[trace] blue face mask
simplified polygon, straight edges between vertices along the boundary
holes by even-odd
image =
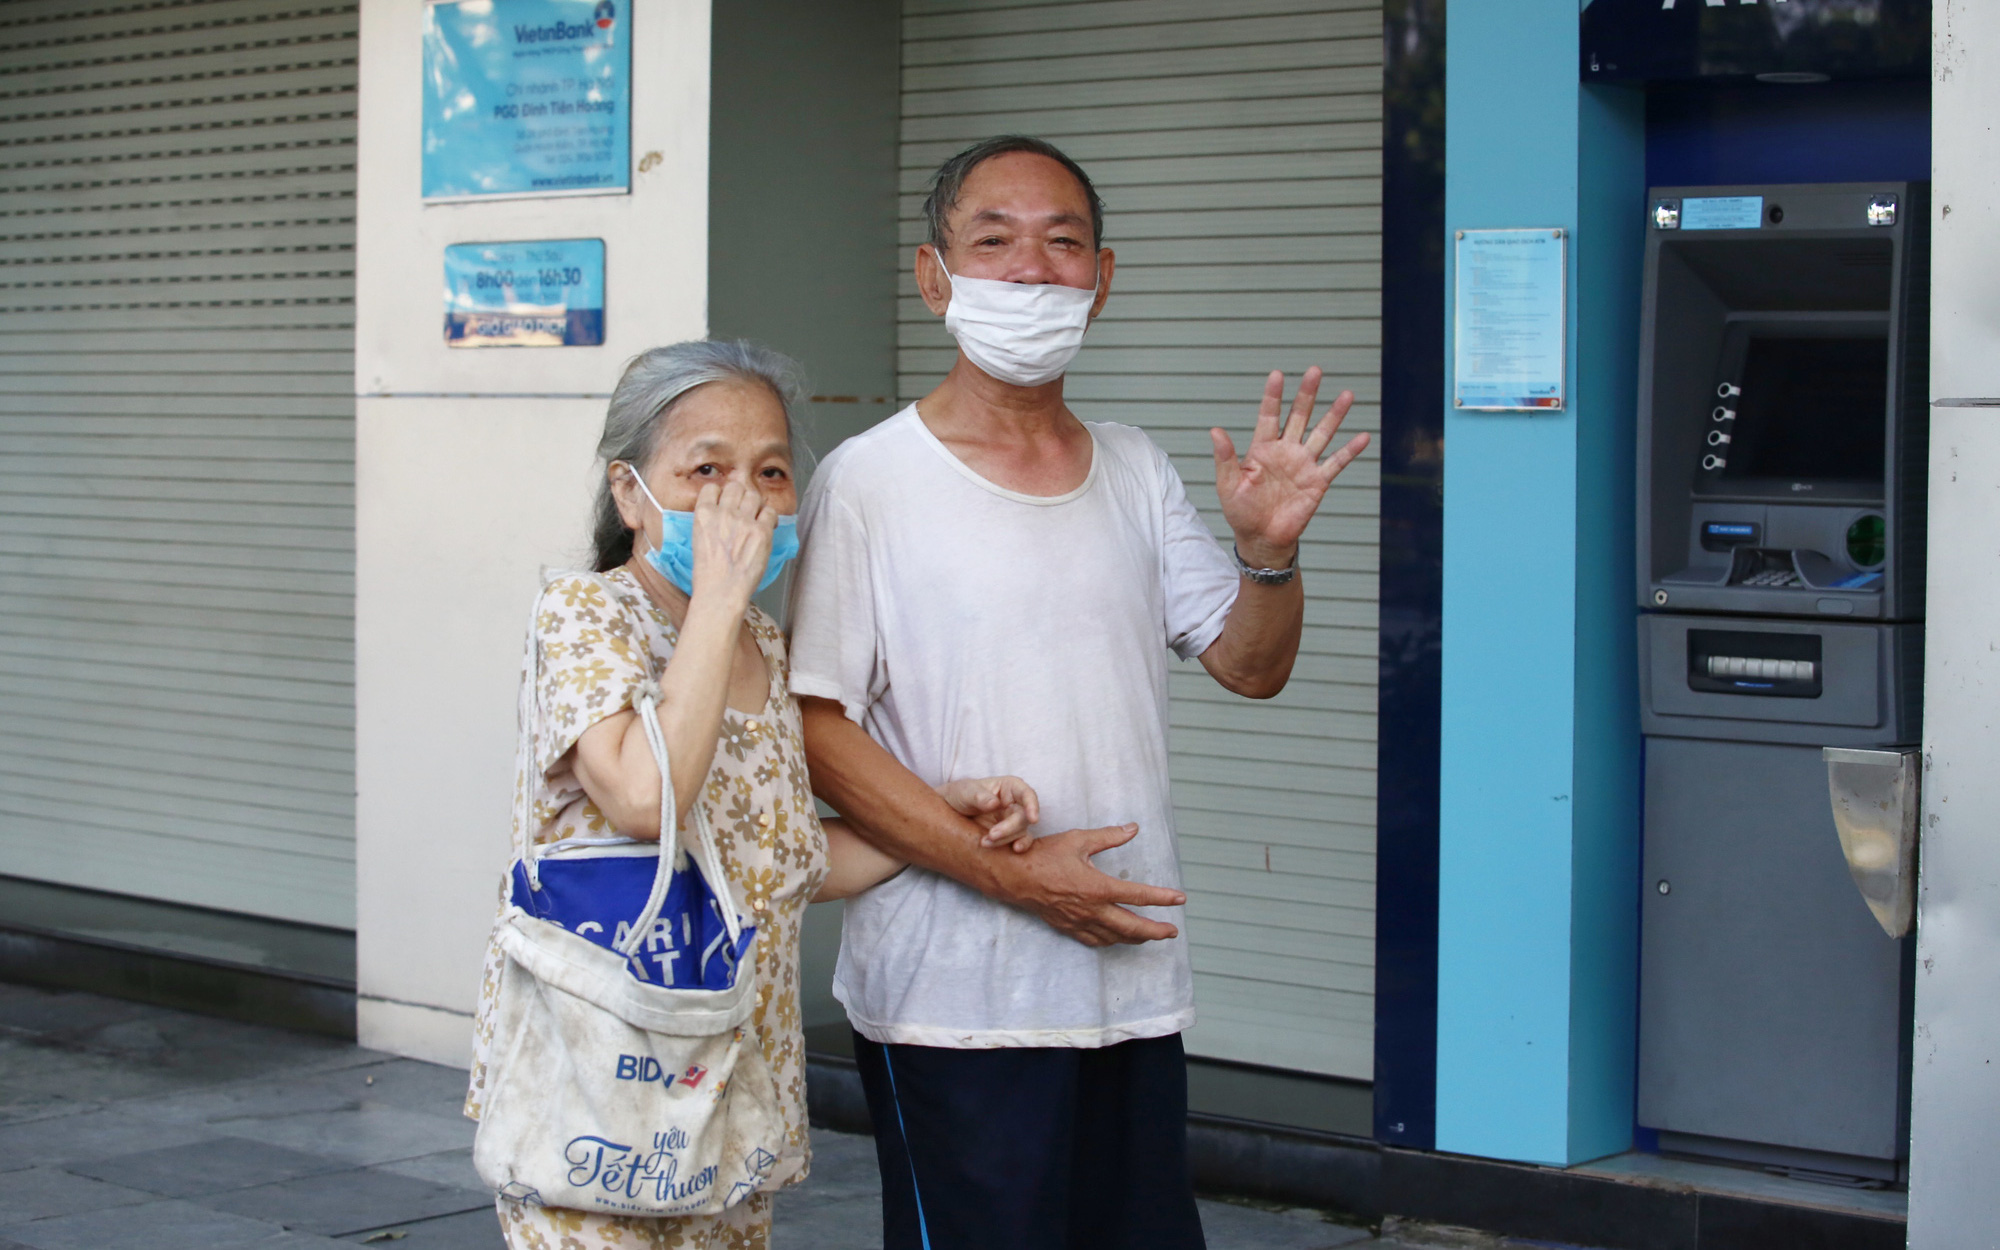
[[[633,470],[633,480],[662,516],[661,546],[643,556],[647,563],[685,594],[693,594],[693,560],[692,543],[694,512],[667,511],[654,498],[643,479]],[[774,582],[787,564],[798,555],[800,549],[795,516],[779,516],[765,572],[757,588],[760,593]]]

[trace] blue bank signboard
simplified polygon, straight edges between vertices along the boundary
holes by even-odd
[[[556,346],[598,346],[604,342],[605,248],[601,239],[577,239],[497,243],[472,243],[447,246],[444,259],[444,338],[449,347]]]
[[[630,190],[630,0],[448,0],[425,7],[422,190],[425,200],[618,193]]]

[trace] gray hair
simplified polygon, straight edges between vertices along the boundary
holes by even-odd
[[[659,445],[672,411],[681,399],[703,385],[727,380],[764,384],[780,401],[796,462],[801,449],[792,410],[802,397],[797,363],[775,351],[744,340],[693,340],[647,350],[629,363],[611,398],[596,455],[604,465],[621,460],[641,470]],[[620,516],[608,474],[600,477],[593,513],[594,568],[601,573],[624,564],[632,556],[633,534]]]
[[[1021,152],[1044,156],[1062,165],[1080,184],[1090,209],[1093,249],[1100,248],[1103,242],[1104,203],[1090,178],[1078,164],[1058,148],[1044,140],[1023,135],[1005,135],[982,141],[947,159],[935,173],[923,206],[930,244],[942,254],[948,242],[948,215],[956,205],[966,179],[977,166],[995,157]]]

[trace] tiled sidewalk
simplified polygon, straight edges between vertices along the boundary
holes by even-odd
[[[82,994],[0,985],[0,1250],[222,1250],[242,1246],[304,1248],[372,1244],[403,1250],[503,1250],[490,1200],[470,1166],[473,1125],[459,1114],[465,1074],[328,1040]],[[818,1132],[813,1178],[777,1200],[778,1250],[872,1250],[880,1244],[876,1165],[868,1138]],[[1439,1244],[1430,1238],[1383,1240],[1308,1212],[1276,1212],[1204,1199],[1203,1216],[1213,1250],[1309,1250],[1365,1243],[1378,1250]]]

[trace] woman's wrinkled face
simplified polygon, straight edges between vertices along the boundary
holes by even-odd
[[[692,511],[703,486],[736,482],[760,492],[768,505],[781,515],[796,514],[798,503],[788,426],[782,404],[768,387],[748,380],[707,383],[684,395],[667,415],[664,433],[649,459],[638,467],[655,499],[668,511]],[[641,536],[635,550],[648,551],[660,543],[660,516],[631,481],[626,465],[615,461],[609,468],[619,512],[626,525]]]

